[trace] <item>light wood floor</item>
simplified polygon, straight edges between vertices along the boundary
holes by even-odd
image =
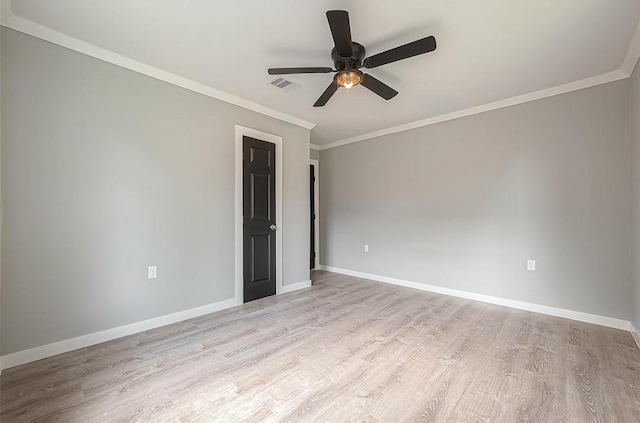
[[[159,422],[261,421],[378,422],[640,422],[640,353],[628,332],[322,272],[314,272],[314,287],[289,294],[265,299],[225,311],[7,370],[0,377],[0,421],[94,422],[146,421]]]

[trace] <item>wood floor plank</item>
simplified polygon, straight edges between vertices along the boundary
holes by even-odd
[[[640,422],[640,351],[628,332],[324,272],[314,272],[312,288],[252,302],[241,306],[6,370],[0,377],[0,422],[209,422],[213,421],[268,422],[397,422]]]

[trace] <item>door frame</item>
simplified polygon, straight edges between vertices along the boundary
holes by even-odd
[[[284,223],[282,217],[283,171],[283,141],[282,137],[239,125],[235,125],[235,298],[236,304],[244,304],[243,287],[243,164],[243,137],[246,136],[275,144],[276,176],[276,223],[278,227],[276,231],[276,296],[282,292],[283,270],[282,252]]]
[[[314,189],[314,204],[315,208],[314,212],[315,216],[314,226],[315,238],[314,246],[316,255],[315,258],[315,265],[314,269],[320,269],[320,210],[319,179],[319,173],[320,168],[319,165],[319,161],[314,159],[309,159],[310,165],[314,165],[314,174],[315,178]]]

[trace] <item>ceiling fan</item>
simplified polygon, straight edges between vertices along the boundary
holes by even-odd
[[[363,67],[369,69],[430,52],[436,50],[436,39],[432,36],[417,40],[372,56],[365,58],[366,51],[364,46],[352,41],[348,12],[340,10],[331,10],[326,12],[327,18],[334,41],[335,46],[331,51],[331,55],[335,68],[327,67],[270,68],[267,72],[271,75],[319,73],[336,73],[332,82],[316,102],[313,107],[323,107],[340,87],[348,89],[360,84],[386,100],[389,100],[397,95],[397,91],[370,75],[359,70]]]

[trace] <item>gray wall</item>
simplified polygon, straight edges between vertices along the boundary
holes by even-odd
[[[320,158],[320,153],[318,150],[310,149],[310,159],[319,160]]]
[[[629,320],[631,316],[631,148],[628,117],[629,80],[623,81],[348,145],[321,151],[322,170],[321,193],[321,239],[323,264],[334,267]],[[537,272],[526,271],[526,259],[537,260]],[[370,253],[363,253],[363,244],[370,244]]]
[[[2,244],[2,354],[9,353],[232,298],[234,294],[234,148],[236,123],[284,137],[283,244],[285,285],[309,280],[308,258],[309,216],[308,181],[309,131],[149,78],[25,35],[2,28],[2,191],[5,208]],[[159,279],[147,280],[147,265],[158,264]]]
[[[1,160],[2,130],[2,126],[1,99],[0,102],[0,241],[2,237],[2,201],[1,164]],[[0,242],[0,356],[2,351],[2,284],[2,263],[1,240]],[[1,94],[2,92],[1,86],[2,74],[2,32],[0,29],[0,100],[2,96]],[[2,368],[0,366],[0,373],[2,372]],[[0,16],[2,13],[0,11]],[[1,21],[1,15],[0,18]]]
[[[632,321],[636,329],[640,329],[640,66],[637,66],[631,78],[631,107],[630,111],[633,153],[633,162],[634,166],[633,181],[633,199],[634,211],[633,220],[634,228],[633,232],[634,236],[633,243],[634,272],[633,285],[633,317]]]

